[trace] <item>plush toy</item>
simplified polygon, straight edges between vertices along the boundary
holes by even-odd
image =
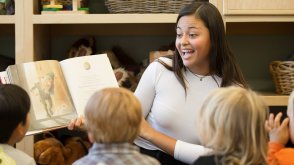
[[[66,165],[70,165],[75,161],[80,158],[88,154],[88,151],[91,146],[91,144],[87,141],[82,140],[80,137],[69,137],[71,138],[66,139],[64,143],[64,156],[66,161],[65,162]]]
[[[63,143],[62,143],[52,135],[49,136],[51,137],[45,137],[45,139],[39,141],[34,144],[34,157],[37,163],[41,165],[70,165],[75,161],[87,154],[89,148],[90,148],[91,144],[88,142],[83,140],[79,137],[71,137],[66,139],[63,145]]]
[[[52,165],[56,164],[65,165],[65,161],[63,153],[63,149],[64,147],[62,143],[58,140],[56,138],[52,137],[53,138],[48,138],[39,141],[34,144],[34,156],[35,160],[38,164],[45,165]]]
[[[78,40],[74,43],[73,44],[68,53],[68,58],[83,56],[92,55],[92,54],[96,54],[96,42],[94,37],[85,37],[87,38],[82,38]]]

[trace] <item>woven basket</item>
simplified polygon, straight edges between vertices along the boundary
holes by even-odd
[[[273,61],[270,65],[270,71],[271,73],[275,84],[276,90],[277,93],[280,94],[286,95],[291,93],[294,89],[294,61]]]
[[[191,0],[105,0],[105,3],[110,13],[178,13],[181,8],[186,5],[191,3],[193,1]]]

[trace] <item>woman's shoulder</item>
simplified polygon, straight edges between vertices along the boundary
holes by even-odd
[[[172,59],[168,57],[161,57],[156,60],[157,62],[161,61],[165,63],[170,66],[172,66]]]
[[[158,70],[158,69],[161,70],[171,70],[167,68],[171,68],[172,66],[172,59],[165,57],[161,57],[155,60],[151,63],[149,64],[148,68],[150,69],[152,68]]]

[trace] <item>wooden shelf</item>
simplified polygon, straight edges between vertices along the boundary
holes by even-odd
[[[242,16],[238,15],[234,15],[232,16],[225,16],[224,18],[225,22],[258,22],[294,22],[294,16],[292,15],[268,15],[270,16],[256,15],[249,16],[245,15]]]
[[[293,35],[294,33],[293,28],[294,30],[294,23],[293,21],[291,22],[227,22],[226,25],[226,34],[231,35]]]
[[[176,22],[177,14],[53,14],[47,15],[33,15],[33,16],[32,20],[33,24],[118,24],[139,23],[174,23]]]
[[[15,24],[15,19],[14,15],[0,15],[0,24]]]
[[[265,101],[268,106],[286,106],[288,105],[288,101],[289,97],[288,95],[282,95],[267,93],[262,93],[264,92],[260,93],[264,99]]]
[[[127,24],[115,24],[117,25],[111,24],[49,24],[51,25],[45,24],[35,24],[34,27],[49,27],[51,32],[51,36],[62,36],[71,35],[75,36],[79,35],[82,36],[86,35],[107,36],[107,35],[114,36],[112,35],[121,36],[128,36],[126,35],[133,36],[174,36],[175,38],[176,33],[175,28],[175,24],[167,23],[163,24],[161,23],[154,24],[156,23],[140,24],[129,23]]]

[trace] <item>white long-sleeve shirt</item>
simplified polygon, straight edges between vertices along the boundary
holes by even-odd
[[[209,150],[200,145],[197,133],[196,125],[202,123],[197,123],[195,114],[198,108],[200,108],[204,98],[213,90],[219,87],[222,79],[214,75],[215,79],[211,76],[206,76],[200,82],[200,78],[196,76],[188,70],[183,72],[186,80],[187,88],[187,92],[186,96],[183,88],[175,76],[174,73],[165,68],[163,65],[158,62],[153,62],[146,69],[139,83],[135,93],[141,103],[144,116],[149,124],[156,130],[177,140],[174,155],[175,159],[179,160],[186,163],[191,163],[200,156],[207,153]],[[139,138],[135,140],[135,144],[143,148],[151,150],[162,150],[143,138]],[[161,60],[170,65],[172,65],[171,59],[164,58],[160,58]]]

